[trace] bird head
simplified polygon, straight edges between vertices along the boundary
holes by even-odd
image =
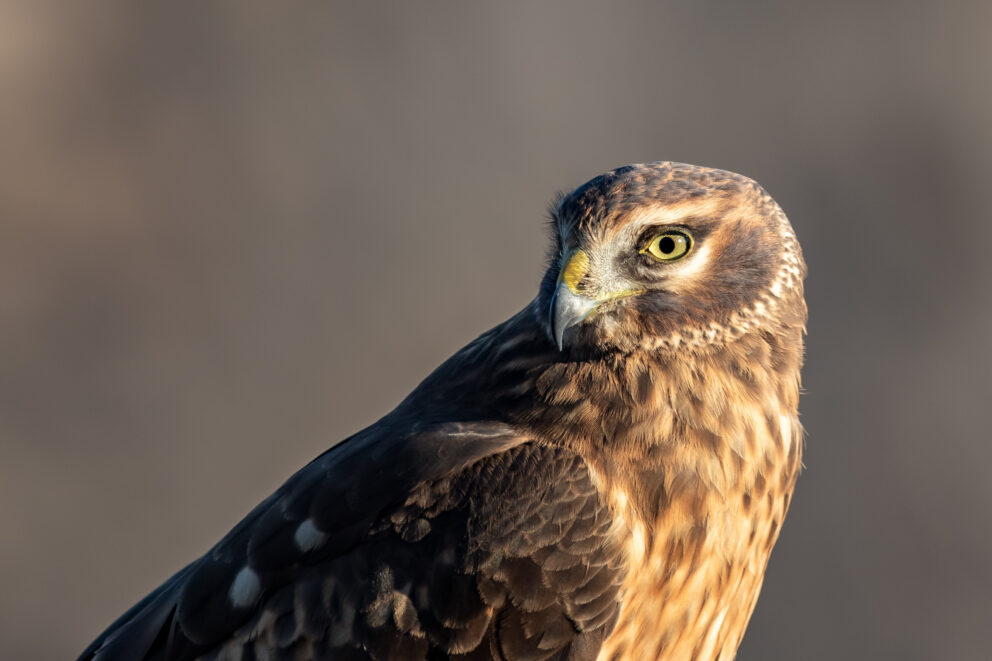
[[[549,266],[537,303],[538,314],[544,316],[549,337],[564,351],[699,349],[729,342],[748,332],[784,325],[801,329],[807,316],[801,288],[805,267],[797,240],[782,210],[758,184],[743,176],[726,171],[669,162],[625,166],[595,178],[554,202],[551,209],[553,239]]]

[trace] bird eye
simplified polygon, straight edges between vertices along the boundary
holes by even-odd
[[[692,246],[692,238],[687,234],[680,231],[667,231],[654,236],[647,245],[639,252],[647,254],[657,261],[664,262],[674,261],[680,259],[688,254]]]

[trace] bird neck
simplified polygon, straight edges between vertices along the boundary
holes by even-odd
[[[786,450],[789,462],[798,461],[799,443],[786,442],[780,431],[783,417],[794,417],[798,408],[803,331],[800,325],[756,330],[728,343],[688,350],[615,352],[588,355],[556,349],[537,318],[533,305],[471,342],[433,372],[399,407],[442,420],[453,416],[499,420],[531,433],[537,441],[569,447],[582,454],[609,479],[613,474],[638,476],[639,507],[649,521],[662,503],[658,478],[688,472],[700,474],[711,488],[722,492],[733,487],[743,464],[760,463]],[[710,466],[696,465],[691,459],[719,462],[724,479]],[[769,442],[760,444],[755,438],[769,429]]]

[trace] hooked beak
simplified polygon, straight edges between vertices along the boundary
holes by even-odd
[[[563,282],[559,282],[551,302],[550,311],[550,326],[559,349],[563,351],[563,341],[565,330],[581,322],[594,312],[599,302],[575,293]]]
[[[560,272],[556,289],[551,301],[549,315],[549,325],[559,349],[563,351],[565,330],[580,323],[593,314],[602,302],[643,294],[646,290],[637,288],[627,288],[610,292],[599,292],[598,296],[590,296],[585,287],[580,290],[580,285],[590,269],[590,258],[584,250],[576,250],[569,254],[565,265]]]
[[[588,317],[597,307],[598,301],[582,294],[579,290],[579,284],[589,270],[589,256],[582,250],[576,250],[569,255],[566,263],[559,274],[558,283],[550,305],[550,327],[559,350],[563,350],[563,339],[565,331]]]

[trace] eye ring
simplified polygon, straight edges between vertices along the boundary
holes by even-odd
[[[683,258],[690,253],[693,243],[691,236],[686,232],[678,230],[667,230],[653,236],[646,246],[638,252],[646,254],[656,261],[661,262],[672,262]]]

